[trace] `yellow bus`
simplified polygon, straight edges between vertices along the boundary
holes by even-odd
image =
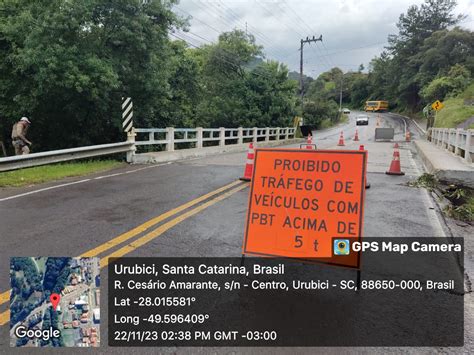
[[[365,111],[371,111],[375,112],[382,111],[388,111],[388,101],[366,101],[365,107]]]

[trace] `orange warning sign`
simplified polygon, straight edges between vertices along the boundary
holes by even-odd
[[[243,253],[265,256],[275,256],[302,259],[359,268],[359,255],[351,250],[350,246],[353,241],[361,241],[362,232],[367,152],[358,150],[314,150],[280,149],[257,149],[250,193]]]

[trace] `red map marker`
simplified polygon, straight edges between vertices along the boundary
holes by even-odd
[[[50,300],[52,304],[54,310],[56,311],[57,306],[60,301],[60,295],[56,293],[52,293],[50,296]]]

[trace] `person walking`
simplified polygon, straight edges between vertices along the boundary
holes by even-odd
[[[22,155],[29,154],[30,152],[29,146],[33,143],[27,139],[26,136],[29,127],[31,123],[27,117],[22,117],[18,122],[13,125],[11,139],[12,137],[12,143],[15,149],[15,155]]]

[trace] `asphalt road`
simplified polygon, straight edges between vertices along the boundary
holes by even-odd
[[[240,256],[243,237],[248,195],[247,185],[236,180],[242,175],[247,153],[233,153],[155,166],[129,166],[111,172],[24,188],[0,190],[0,325],[0,353],[20,353],[19,349],[9,349],[7,312],[9,281],[9,258],[13,256],[99,256],[104,267],[108,256]],[[356,126],[354,111],[348,123],[327,130],[314,132],[315,143],[319,149],[337,148],[356,149],[363,143],[369,152],[368,177],[371,187],[367,192],[364,225],[364,237],[413,236],[445,237],[445,228],[438,206],[425,190],[406,186],[407,182],[422,174],[423,169],[411,143],[404,142],[405,123],[402,118],[389,114],[380,115],[382,127],[395,127],[395,140],[400,142],[401,167],[406,176],[389,176],[384,173],[390,166],[394,143],[373,141],[377,114],[369,114],[371,118],[369,126]],[[156,353],[156,349],[145,348],[137,349],[106,348],[106,326],[101,326],[102,353],[126,354],[133,353]],[[187,349],[165,348],[159,350],[165,352],[219,352],[223,349]],[[337,349],[315,349],[311,353],[339,353]],[[346,147],[336,147],[342,130],[346,141]],[[107,324],[107,309],[102,307],[102,325]],[[253,353],[252,348],[242,349],[227,349],[228,351]],[[107,273],[103,267],[101,285],[107,285]],[[106,292],[101,292],[101,305],[107,305]],[[410,127],[413,140],[418,137],[416,127]],[[359,143],[352,141],[356,128],[360,139]],[[259,352],[270,352],[278,349],[259,349]],[[68,349],[69,354],[80,350]],[[299,349],[302,354],[310,349]]]

